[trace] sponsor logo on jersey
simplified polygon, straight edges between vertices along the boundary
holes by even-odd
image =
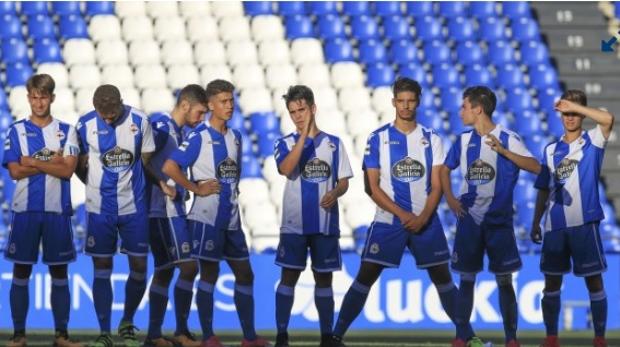
[[[405,157],[397,162],[392,166],[391,172],[393,177],[402,182],[411,182],[416,181],[422,178],[425,174],[425,169],[422,163],[416,160],[409,157]]]
[[[554,177],[556,181],[561,184],[564,184],[571,175],[574,170],[578,165],[579,161],[572,159],[565,158],[560,161],[554,172]]]
[[[317,183],[325,181],[331,176],[331,170],[330,165],[320,159],[315,157],[311,159],[306,162],[301,173],[301,177],[305,180],[310,182]]]
[[[53,156],[57,154],[57,152],[55,152],[47,148],[42,148],[42,149],[38,151],[33,154],[32,155],[33,158],[42,161],[50,161]]]
[[[129,151],[118,146],[116,146],[108,151],[101,155],[101,160],[105,169],[111,172],[118,173],[126,170],[130,168],[134,161],[134,155]]]
[[[224,183],[231,184],[236,182],[239,176],[239,169],[237,163],[231,158],[227,157],[227,158],[220,162],[217,167],[217,176],[220,182]]]
[[[471,165],[468,169],[465,178],[468,184],[476,186],[486,184],[494,180],[496,175],[495,170],[491,165],[480,159],[476,159]]]

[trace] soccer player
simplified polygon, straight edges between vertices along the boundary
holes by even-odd
[[[143,165],[147,165],[155,148],[151,126],[145,114],[132,107],[123,104],[119,90],[114,85],[102,85],[95,90],[93,98],[94,110],[79,118],[77,127],[80,149],[77,174],[86,184],[87,233],[85,253],[92,257],[94,268],[93,299],[101,333],[92,346],[99,347],[109,347],[114,345],[110,335],[111,327],[112,288],[111,281],[113,257],[117,250],[117,243],[119,235],[121,239],[121,252],[128,255],[130,272],[125,288],[124,312],[118,330],[126,346],[135,347],[140,345],[134,333],[133,316],[145,292],[148,243],[148,210],[146,192],[146,183]]]
[[[206,87],[206,93],[210,118],[195,128],[164,164],[163,173],[185,189],[195,193],[195,200],[187,217],[189,229],[193,236],[192,257],[197,258],[200,264],[200,277],[196,299],[199,317],[203,333],[202,347],[222,347],[221,343],[213,331],[212,323],[213,317],[214,289],[219,273],[219,262],[224,258],[235,275],[234,301],[243,332],[242,347],[260,347],[269,345],[268,341],[256,335],[254,321],[253,274],[249,260],[248,249],[240,222],[238,203],[238,185],[241,167],[241,132],[227,127],[227,122],[232,116],[234,108],[234,87],[230,82],[222,80],[213,80]],[[189,167],[191,179],[185,176],[182,170]]]
[[[8,169],[11,177],[17,181],[11,205],[13,213],[10,233],[4,257],[14,263],[12,284],[10,290],[10,305],[14,328],[14,334],[6,346],[11,347],[26,346],[26,319],[29,303],[29,280],[33,264],[37,263],[40,242],[43,250],[43,263],[47,264],[52,278],[51,295],[51,303],[55,327],[55,346],[79,347],[83,345],[69,340],[67,330],[70,307],[70,295],[68,284],[67,267],[76,257],[73,241],[73,232],[71,224],[72,207],[70,192],[70,179],[77,165],[78,146],[75,128],[52,117],[51,112],[51,105],[54,101],[55,81],[48,74],[38,74],[29,78],[26,85],[31,113],[28,118],[15,122],[8,130],[4,148],[3,167]]]
[[[567,90],[555,105],[556,111],[560,112],[565,134],[558,140],[547,145],[543,153],[542,169],[536,180],[535,186],[538,191],[531,235],[533,241],[539,243],[543,240],[540,268],[545,276],[545,286],[542,301],[542,310],[547,336],[541,346],[552,347],[560,346],[558,338],[558,322],[561,304],[560,298],[563,275],[571,271],[571,259],[574,276],[584,277],[589,294],[595,338],[592,345],[596,347],[604,347],[608,345],[605,339],[605,332],[607,317],[607,301],[601,273],[608,269],[600,238],[599,223],[604,217],[599,198],[598,183],[606,144],[611,132],[615,117],[608,112],[587,106],[587,98],[584,92],[577,90]],[[585,116],[597,123],[595,128],[585,131],[581,128]],[[540,221],[544,214],[544,238],[542,238]]]
[[[287,330],[294,299],[294,288],[302,272],[305,268],[308,250],[312,259],[312,268],[315,280],[314,300],[319,316],[321,336],[320,347],[330,346],[334,312],[334,303],[332,285],[332,272],[341,269],[341,259],[339,243],[339,213],[337,200],[348,190],[348,179],[353,176],[345,148],[338,137],[321,131],[315,122],[316,106],[312,90],[306,86],[298,85],[289,88],[287,93],[283,97],[291,118],[296,126],[296,131],[275,141],[275,158],[279,173],[287,178],[284,194],[280,240],[276,260],[276,264],[282,267],[281,280],[276,291],[276,318],[278,333],[275,347],[289,347]]]
[[[520,269],[522,265],[513,229],[513,191],[521,169],[534,173],[540,172],[540,164],[532,156],[518,135],[498,124],[493,123],[491,117],[496,105],[496,96],[489,88],[481,86],[469,87],[464,91],[461,115],[464,125],[474,128],[460,134],[451,148],[441,169],[441,184],[448,204],[458,219],[452,259],[452,269],[460,275],[460,284],[455,316],[457,323],[457,338],[477,346],[482,344],[467,325],[473,308],[474,287],[476,274],[482,270],[484,253],[487,253],[489,260],[489,271],[494,273],[499,290],[499,299],[505,334],[505,342],[507,347],[519,346],[516,335],[518,318],[517,303],[512,282],[512,273]],[[460,166],[460,174],[463,178],[459,198],[455,197],[451,189],[450,172]]]
[[[334,346],[343,346],[341,340],[349,326],[362,310],[370,290],[384,269],[399,267],[404,249],[408,248],[415,258],[418,268],[426,269],[439,294],[444,311],[452,318],[458,289],[454,286],[448,266],[450,253],[443,229],[436,211],[441,195],[439,168],[445,158],[440,137],[433,131],[417,123],[416,112],[421,97],[421,86],[410,78],[399,78],[394,82],[392,104],[395,109],[395,120],[371,133],[368,140],[363,162],[365,191],[378,206],[374,221],[369,229],[362,256],[360,268],[355,280],[345,296],[336,325],[332,342]]]
[[[155,272],[150,287],[149,296],[150,312],[148,333],[144,346],[167,347],[174,346],[173,342],[163,337],[161,329],[168,301],[168,288],[174,274],[174,268],[179,267],[179,274],[174,290],[175,316],[177,324],[174,341],[184,347],[199,347],[200,343],[194,339],[187,326],[187,322],[193,295],[193,284],[198,271],[196,259],[191,258],[191,236],[186,226],[185,191],[163,174],[161,168],[168,157],[183,141],[183,127],[187,126],[193,128],[199,124],[207,110],[205,89],[195,84],[190,84],[182,89],[178,95],[177,102],[171,113],[158,116],[151,116],[150,120],[153,131],[156,150],[149,164],[147,172],[152,180],[149,185],[150,197],[149,221],[150,227],[150,244],[155,264]]]

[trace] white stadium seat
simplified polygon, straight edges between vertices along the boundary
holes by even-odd
[[[9,96],[9,107],[10,105],[12,115],[18,120],[27,117],[30,113],[30,106],[27,99],[27,91],[25,86],[17,86],[12,88],[11,88]]]
[[[243,6],[241,1],[223,1],[219,2],[210,2],[211,8],[211,12],[214,16],[218,18],[229,17],[235,17],[244,16],[244,11]]]
[[[281,117],[288,117],[288,111],[286,107],[285,103],[282,97],[286,92],[288,88],[288,85],[287,87],[279,89],[275,89],[271,90],[272,99],[272,103],[274,107],[274,110],[277,115]]]
[[[63,47],[63,58],[67,67],[77,64],[95,64],[95,49],[93,43],[88,39],[71,39],[66,41]]]
[[[101,76],[99,68],[95,65],[88,65],[75,65],[70,68],[69,73],[69,83],[72,88],[76,89],[90,87],[98,87],[101,83]]]
[[[278,225],[277,215],[275,207],[268,201],[266,201],[259,204],[253,204],[246,207],[244,215],[245,221],[250,228],[255,228],[266,225]]]
[[[57,119],[68,124],[73,125],[75,126],[80,116],[75,110],[69,110],[60,112],[56,112],[52,110],[52,116]]]
[[[134,74],[135,84],[139,89],[154,88],[166,88],[167,86],[166,74],[165,70],[162,65],[154,64],[152,65],[142,65],[137,67]]]
[[[161,58],[163,63],[167,66],[183,64],[193,64],[193,50],[191,45],[188,41],[182,40],[169,40],[164,42],[161,51]]]
[[[317,113],[316,115],[317,123],[322,131],[339,136],[337,135],[344,133],[347,131],[344,117],[339,110],[323,110],[317,107]]]
[[[260,42],[276,40],[280,40],[284,39],[284,28],[281,20],[279,16],[271,15],[260,15],[252,18],[251,27],[252,36],[256,42]]]
[[[271,202],[278,208],[281,208],[283,201],[286,177],[279,175],[276,170],[274,174],[278,176],[273,178],[273,183],[271,183],[269,193]]]
[[[115,11],[118,16],[122,18],[126,17],[139,16],[146,16],[146,9],[145,2],[137,1],[120,1],[115,4]]]
[[[174,106],[175,101],[173,95],[169,89],[165,88],[159,89],[147,89],[142,92],[142,109],[145,113],[149,114],[155,112],[167,112],[171,110]]]
[[[289,114],[288,115],[288,110],[284,113],[280,114],[280,118],[281,120],[280,125],[280,129],[282,134],[288,134],[296,130],[296,126],[295,125],[292,121]],[[280,98],[277,103],[281,103],[283,104],[281,97]]]
[[[270,237],[267,236],[263,237],[258,237],[252,238],[252,249],[259,253],[268,250],[276,250],[278,246],[279,242],[279,236],[274,236]]]
[[[264,179],[260,178],[246,178],[239,181],[239,190],[242,194],[239,194],[239,204],[244,208],[251,205],[264,204],[262,203],[269,204],[269,189],[267,183]],[[252,192],[250,193],[243,193],[245,192]]]
[[[354,153],[358,156],[363,156],[367,145],[367,141],[369,132],[363,134],[359,134],[354,137],[354,147],[352,150],[353,154]]]
[[[313,89],[321,87],[327,87],[331,86],[330,75],[329,69],[325,64],[321,63],[322,64],[304,64],[299,66],[298,77],[300,83],[308,86]]]
[[[127,47],[124,41],[120,40],[105,40],[98,43],[96,47],[96,56],[98,65],[123,64],[128,64],[128,52]]]
[[[265,225],[260,225],[253,228],[252,229],[252,238],[263,237],[279,237],[280,231],[280,225],[277,223],[273,224]]]
[[[394,112],[394,107],[392,104],[393,93],[391,87],[379,87],[374,89],[372,93],[372,101],[371,103],[374,110],[379,113],[385,112],[389,111]]]
[[[239,99],[239,103],[244,113],[248,114],[256,112],[268,112],[273,110],[272,104],[269,91],[264,88],[252,88],[241,91]]]
[[[122,88],[119,87],[119,88],[124,105],[125,104],[141,110],[142,108],[141,97],[139,91],[134,88],[130,87],[126,87]]]
[[[136,66],[143,65],[160,64],[160,49],[159,45],[156,41],[152,40],[145,40],[143,41],[134,41],[130,44],[129,49],[129,58],[132,65]]]
[[[133,16],[124,18],[122,22],[122,32],[124,40],[130,42],[138,40],[151,40],[154,38],[153,31],[153,20],[146,16]]]
[[[192,64],[187,64],[185,65],[174,65],[169,68],[167,74],[168,86],[173,90],[182,88],[188,84],[201,84],[198,68]]]
[[[54,91],[55,97],[54,101],[51,105],[51,111],[53,116],[57,117],[57,115],[64,114],[69,112],[75,112],[75,103],[73,91],[71,89],[64,87],[56,87]]]
[[[161,42],[169,40],[186,39],[185,24],[182,18],[174,16],[176,17],[163,17],[155,19],[154,33],[157,41]]]
[[[219,33],[217,23],[214,18],[208,16],[202,17],[196,17],[187,18],[186,26],[188,39],[192,42],[197,42],[203,40],[212,40],[214,41],[219,40]]]
[[[222,64],[226,64],[226,48],[220,41],[216,40],[202,40],[197,43],[194,48],[194,58],[196,63],[200,66],[207,65]]]
[[[71,179],[71,200],[74,207],[84,204],[86,199],[85,186],[77,177],[77,175],[73,175]]]
[[[86,88],[78,89],[76,93],[75,99],[77,112],[82,115],[94,109],[93,103],[92,101],[94,92],[97,87],[88,87]]]
[[[283,39],[276,39],[278,40],[273,40],[261,42],[258,49],[258,54],[260,62],[264,65],[277,64],[290,64],[290,49],[287,41]]]
[[[348,224],[353,228],[364,225],[370,225],[374,217],[375,211],[375,206],[369,199],[361,201],[357,204],[350,208],[345,211],[345,218]]]
[[[251,38],[250,24],[248,19],[245,17],[227,17],[221,19],[219,23],[219,35],[221,39],[225,42],[240,41],[250,40]]]
[[[37,68],[37,74],[49,74],[54,80],[57,88],[67,87],[68,85],[69,75],[67,69],[65,65],[61,63],[42,63]]]
[[[211,7],[209,2],[205,1],[180,1],[179,4],[181,15],[186,18],[190,18],[195,17],[203,18],[211,16]]]
[[[149,16],[154,18],[170,16],[178,16],[178,5],[177,7],[178,2],[174,1],[147,1],[146,4],[146,11]]]
[[[361,86],[356,88],[350,88],[342,89],[339,93],[339,103],[340,109],[347,113],[353,111],[366,110],[370,108],[370,96],[368,91],[365,87]]]
[[[308,64],[319,64],[324,63],[323,47],[321,43],[318,39],[310,38],[301,38],[293,41],[291,45],[291,56],[292,60],[295,65]]]
[[[92,40],[96,42],[103,40],[112,40],[121,38],[121,26],[118,17],[111,15],[98,15],[93,17],[90,21],[88,29],[89,34]]]
[[[274,182],[284,179],[284,177],[279,175],[276,162],[274,156],[267,156],[263,162],[263,165],[261,171],[263,175],[269,184],[270,191],[273,187]]]
[[[365,109],[351,112],[347,114],[346,125],[347,123],[348,133],[353,136],[359,136],[357,135],[367,136],[371,132],[375,130],[379,127],[379,123],[377,115],[375,112],[369,109]]]
[[[254,88],[263,87],[265,84],[265,74],[261,65],[255,64],[248,64],[246,65],[240,65],[234,68],[233,73],[233,83],[237,89],[242,90],[248,88]]]
[[[273,64],[268,66],[266,70],[266,76],[267,86],[271,89],[282,89],[286,90],[289,86],[298,84],[297,74],[296,70],[294,66],[288,63],[284,63],[282,64]]]
[[[338,110],[338,97],[335,91],[330,87],[324,87],[322,88],[318,88],[314,90],[315,100],[316,105],[317,103],[317,109],[322,110],[320,111]]]
[[[234,66],[242,64],[253,64],[258,63],[256,46],[251,40],[247,40],[245,41],[238,41],[232,42],[227,45],[227,59],[229,64],[234,67]]]
[[[364,82],[365,78],[362,69],[360,65],[354,62],[340,62],[332,65],[331,70],[331,78],[333,86],[339,89],[347,87],[360,87],[364,86]]]
[[[130,66],[125,64],[119,65],[108,65],[102,68],[101,81],[104,84],[112,84],[120,88],[123,87],[134,87],[134,75],[133,71]]]
[[[205,85],[209,82],[215,79],[222,79],[231,81],[232,77],[232,74],[228,65],[224,64],[215,64],[213,65],[205,65],[201,66],[200,71],[200,78],[203,85]]]

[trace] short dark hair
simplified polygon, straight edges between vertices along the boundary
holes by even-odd
[[[565,91],[561,96],[561,100],[562,99],[568,100],[574,102],[583,106],[587,106],[587,98],[586,94],[582,91],[580,90],[573,89]]]
[[[222,79],[216,79],[209,82],[206,86],[206,96],[207,100],[216,95],[220,93],[225,92],[233,93],[235,89],[234,85],[230,82]]]
[[[117,112],[122,106],[122,101],[119,89],[115,86],[110,84],[106,84],[98,87],[95,91],[93,97],[93,105],[98,113],[109,114]]]
[[[183,100],[188,101],[191,105],[198,103],[205,105],[207,104],[207,98],[205,89],[201,86],[196,84],[189,84],[180,90],[178,93],[176,105],[180,105]]]
[[[282,97],[285,101],[287,108],[290,102],[295,101],[305,100],[308,106],[312,106],[315,104],[314,95],[313,91],[308,86],[302,85],[295,85],[289,87],[286,94],[282,95]]]
[[[473,86],[466,89],[463,93],[463,99],[467,98],[473,107],[481,106],[485,114],[490,117],[494,111],[497,103],[497,99],[496,96],[491,89],[485,86]]]
[[[397,94],[401,92],[413,92],[418,100],[419,100],[422,93],[422,89],[419,83],[411,78],[405,77],[399,77],[394,83],[392,87],[394,98]]]
[[[50,75],[46,74],[35,74],[30,77],[27,81],[26,86],[28,93],[38,92],[44,95],[53,95],[55,87],[55,81]]]

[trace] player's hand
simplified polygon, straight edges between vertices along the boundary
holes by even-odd
[[[34,167],[35,165],[36,159],[33,158],[29,156],[21,156],[20,159],[20,165],[27,167]]]
[[[162,191],[164,194],[172,199],[175,199],[177,192],[176,188],[174,186],[168,185],[165,181],[161,180],[159,182],[159,186]]]
[[[540,244],[542,243],[542,232],[539,224],[536,224],[532,226],[532,229],[530,233],[530,237],[533,243]]]
[[[221,190],[221,187],[219,183],[216,179],[210,179],[208,180],[202,181],[198,183],[198,189],[195,193],[199,196],[207,196],[213,194],[219,194]]]
[[[64,158],[62,155],[62,153],[57,153],[50,157],[50,163],[55,164],[60,164],[64,162]]]
[[[578,113],[578,112],[580,105],[577,104],[571,101],[563,99],[561,99],[555,103],[554,108],[557,111],[563,113]]]
[[[311,117],[308,117],[304,122],[302,132],[302,134],[306,136],[309,134],[310,130],[311,121]]]
[[[450,208],[456,216],[457,218],[461,218],[465,215],[465,211],[462,206],[461,202],[457,199],[452,197],[453,198],[450,198],[446,197],[446,200]]]
[[[336,193],[332,190],[333,191],[328,191],[323,197],[320,202],[320,206],[326,209],[329,209],[333,207],[337,201],[338,197]]]
[[[490,146],[492,150],[496,152],[501,155],[503,155],[506,151],[502,144],[494,135],[488,133],[487,138],[488,136],[488,141],[486,141],[486,144]]]
[[[421,216],[417,216],[414,214],[412,215],[415,216],[411,219],[409,221],[405,227],[407,230],[416,234],[421,232],[427,222],[427,220]]]

